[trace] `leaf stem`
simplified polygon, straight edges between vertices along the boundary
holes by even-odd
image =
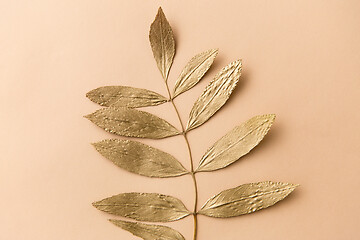
[[[187,137],[183,122],[182,121],[178,110],[171,95],[167,81],[166,82],[166,88],[168,93],[169,99],[176,113],[182,129],[182,134],[186,143],[189,155],[190,163],[190,171],[192,178],[194,186],[195,197],[194,204],[193,216],[194,220],[194,225],[193,240],[197,240],[197,231],[198,227],[197,220],[197,212],[198,192],[197,181],[195,175],[193,159],[190,145]]]

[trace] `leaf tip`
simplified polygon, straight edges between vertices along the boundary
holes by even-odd
[[[157,16],[156,14],[155,20],[155,22],[157,18],[158,20],[159,16],[161,18],[165,18],[166,19],[165,15],[161,6],[158,8]]]
[[[239,59],[234,62],[234,63],[238,65],[238,67],[241,67],[242,65],[242,59]]]
[[[268,115],[270,119],[272,122],[275,121],[276,117],[276,114],[270,114]]]
[[[234,70],[238,72],[240,74],[239,76],[241,75],[242,65],[242,59],[238,59],[234,61],[224,68],[231,66],[232,66]]]
[[[94,201],[96,202],[92,202],[92,206],[96,208],[98,208],[99,202],[100,201]]]
[[[99,92],[98,93],[99,88],[97,88],[92,90],[88,92],[87,92],[85,96],[91,101],[95,103],[97,103],[101,105],[104,105],[100,103],[97,98],[98,98]]]
[[[100,142],[95,142],[93,143],[89,143],[96,149],[98,149],[99,143]]]
[[[91,90],[86,93],[86,97],[89,98],[93,96],[95,91],[96,91],[96,89],[92,89],[94,90]]]
[[[113,219],[106,219],[113,224],[116,224],[118,221],[119,220]]]
[[[276,118],[276,114],[263,114],[265,115],[260,115],[253,118],[260,118],[266,120],[270,125],[271,126],[275,120]]]
[[[92,114],[86,114],[88,115],[84,115],[83,117],[89,119],[90,120],[92,116]]]
[[[289,190],[288,194],[292,193],[294,190],[300,186],[300,184],[298,184],[288,183],[289,187]]]

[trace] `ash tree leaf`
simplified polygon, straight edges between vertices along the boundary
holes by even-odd
[[[186,131],[196,128],[204,123],[224,105],[230,96],[238,81],[240,77],[241,73],[241,60],[238,60],[231,63],[222,69],[214,78],[205,89],[204,91],[195,103],[190,113],[189,119],[187,124]]]
[[[204,205],[198,213],[208,216],[218,218],[222,218],[233,217],[254,212],[271,206],[288,196],[298,185],[286,183],[266,181],[264,182],[253,183],[241,185],[237,187],[223,191],[209,199]]]
[[[224,168],[231,164],[235,162],[252,150],[256,146],[257,146],[267,133],[272,125],[275,119],[275,114],[268,114],[254,117],[233,129],[219,140],[209,149],[207,151],[202,158],[196,172],[212,171]]]
[[[166,222],[175,221],[183,218],[189,215],[190,213],[179,199],[166,195],[159,194],[155,193],[141,193],[133,192],[131,193],[124,193],[113,196],[94,203],[93,202],[93,206],[102,211],[112,214],[133,219],[140,221],[155,222]]]
[[[154,225],[140,223],[134,222],[123,221],[121,220],[109,219],[110,222],[119,227],[131,233],[135,236],[137,236],[145,240],[155,240],[153,239],[160,240],[185,240],[185,239],[182,234],[175,230],[171,228],[166,226]]]
[[[147,145],[135,141],[115,139],[108,139],[93,144],[97,151],[106,158],[113,162],[116,165],[130,172],[149,177],[158,177],[162,178],[180,176],[189,173],[178,160],[169,154]]]
[[[86,95],[90,100],[102,106],[109,107],[109,106],[122,107],[134,108],[150,106],[154,106],[162,104],[168,101],[165,97],[155,92],[149,90],[124,86],[103,86],[90,91]]]
[[[134,109],[128,108],[120,108],[110,107],[100,109],[89,115],[85,116],[87,118],[95,124],[103,129],[108,132],[113,133],[117,135],[131,137],[146,138],[159,139],[172,136],[178,135],[180,132],[176,128],[166,121],[152,114]]]
[[[190,89],[198,83],[211,66],[215,59],[218,53],[218,49],[210,49],[195,56],[189,61],[182,71],[180,75],[175,84],[173,92],[173,98],[177,97],[180,94]]]
[[[161,7],[160,7],[154,21],[150,27],[149,38],[151,46],[155,60],[164,80],[167,81],[168,77],[169,71],[173,62],[174,57],[175,53],[175,42],[173,34],[171,27],[164,14]]]

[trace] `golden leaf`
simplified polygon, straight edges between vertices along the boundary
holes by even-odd
[[[241,185],[235,188],[223,191],[209,199],[198,212],[197,206],[199,195],[196,173],[217,170],[225,167],[233,163],[253,149],[262,140],[269,130],[276,115],[269,114],[255,117],[235,128],[220,139],[205,153],[200,162],[198,167],[195,171],[193,157],[187,135],[188,131],[200,126],[213,116],[227,101],[236,86],[241,74],[242,66],[241,60],[234,61],[222,69],[208,85],[192,107],[186,127],[184,126],[176,104],[174,98],[195,86],[210,68],[218,52],[218,49],[211,49],[195,56],[189,61],[182,71],[175,84],[172,94],[169,89],[168,78],[175,54],[175,42],[171,27],[160,7],[156,16],[150,28],[149,38],[154,57],[164,81],[170,99],[149,90],[122,86],[113,86],[101,87],[91,91],[86,95],[89,99],[101,105],[106,107],[86,116],[91,121],[108,132],[122,136],[159,139],[182,134],[186,143],[191,168],[188,172],[177,159],[169,154],[147,145],[134,141],[115,139],[105,140],[93,144],[98,152],[118,166],[128,171],[150,177],[173,177],[187,174],[191,174],[194,191],[194,205],[191,213],[179,199],[170,196],[154,193],[123,193],[93,203],[94,207],[108,213],[141,221],[156,222],[167,222],[179,220],[189,215],[193,215],[194,226],[193,239],[197,240],[198,220],[198,214],[219,218],[232,217],[250,213],[269,207],[288,196],[298,185],[287,183],[261,182]],[[165,226],[154,225],[118,220],[109,220],[114,224],[146,240],[158,239],[163,240],[184,240],[183,236],[177,231]],[[146,112],[140,111],[133,108],[158,105],[165,102],[170,102],[178,118],[182,130],[181,132],[165,120]]]
[[[128,171],[148,177],[158,177],[162,178],[180,176],[189,173],[178,160],[169,154],[147,145],[134,141],[115,139],[109,139],[93,144],[98,152],[106,158],[113,162],[116,165]]]
[[[131,218],[139,221],[156,222],[164,222],[175,221],[183,218],[189,215],[190,213],[179,199],[170,196],[154,193],[139,193],[134,192],[130,193],[124,193],[107,198],[97,202],[93,202],[93,206],[102,211],[119,216]]]
[[[211,49],[201,53],[193,57],[187,64],[182,71],[175,85],[173,92],[173,98],[186,91],[190,89],[198,83],[211,66],[214,60],[218,53],[218,49]]]
[[[271,206],[288,196],[298,185],[286,183],[266,181],[266,182],[251,183],[238,186],[238,187],[226,190],[214,196],[207,201],[198,213],[201,214],[212,217],[221,218],[233,217],[254,212]]]
[[[157,63],[157,65],[162,75],[164,80],[167,81],[168,77],[169,71],[171,67],[175,53],[175,42],[173,34],[171,27],[164,14],[161,7],[160,7],[154,21],[151,25],[150,29],[149,38],[154,57]]]
[[[124,86],[103,86],[105,87],[100,87],[93,90],[87,93],[86,96],[92,101],[102,106],[109,107],[109,106],[124,107],[134,108],[159,105],[168,101],[165,97],[159,94],[149,90]]]
[[[231,63],[222,69],[209,84],[201,95],[195,103],[190,113],[189,119],[187,124],[186,131],[193,129],[201,125],[205,122],[223,106],[226,102],[230,96],[238,81],[241,74],[241,60],[238,60]]]
[[[171,228],[166,226],[154,225],[140,223],[134,222],[123,221],[121,220],[110,219],[109,221],[115,225],[127,231],[128,231],[134,235],[139,237],[145,240],[155,240],[153,239],[160,240],[185,240],[185,239],[182,234],[181,234],[177,231]]]
[[[178,135],[180,132],[176,128],[166,121],[152,114],[134,109],[128,108],[118,108],[110,107],[100,109],[93,113],[85,116],[87,118],[98,126],[102,128],[106,131],[112,133],[122,136],[133,137],[146,138],[159,139],[172,136]]]
[[[233,129],[227,134],[219,140],[205,153],[200,162],[199,166],[196,171],[198,172],[207,171],[212,171],[220,169],[225,167],[237,161],[241,157],[247,154],[252,149],[262,140],[269,130],[275,118],[275,114],[268,114],[254,117],[239,126],[238,126]]]

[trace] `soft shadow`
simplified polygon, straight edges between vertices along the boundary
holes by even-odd
[[[181,42],[183,41],[179,41],[178,32],[179,32],[175,24],[174,24],[172,25],[171,26],[171,27],[173,34],[175,42],[175,57],[176,57],[177,52],[181,47]]]

